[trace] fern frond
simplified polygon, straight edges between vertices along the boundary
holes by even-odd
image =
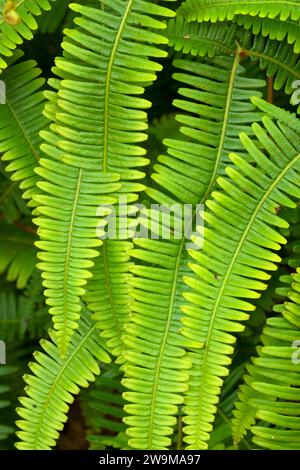
[[[38,27],[35,17],[40,15],[43,10],[50,10],[53,0],[1,0],[0,5],[1,14],[0,15],[0,69],[5,69],[7,66],[7,59],[5,58],[12,56],[14,50],[18,46],[25,40],[32,39],[33,33]]]
[[[88,386],[90,382],[94,381],[96,376],[100,374],[99,361],[106,363],[110,361],[109,356],[103,348],[103,344],[95,327],[90,321],[89,312],[84,312],[79,323],[78,329],[72,337],[68,355],[61,359],[57,342],[56,332],[50,331],[50,340],[41,340],[42,351],[34,353],[35,362],[29,364],[32,375],[24,375],[26,386],[25,391],[27,396],[21,397],[20,402],[22,406],[16,409],[21,419],[16,423],[20,429],[17,433],[20,440],[15,446],[20,450],[48,450],[54,446],[66,421],[69,408],[80,389]]]
[[[245,377],[236,407],[235,415],[237,419],[233,420],[233,428],[234,432],[242,426],[242,431],[251,430],[254,443],[261,447],[273,450],[283,449],[288,450],[296,449],[300,431],[300,415],[297,403],[297,397],[299,386],[299,363],[297,349],[293,344],[299,338],[300,316],[299,299],[300,273],[299,268],[296,273],[291,276],[282,276],[283,286],[278,290],[282,293],[286,292],[288,299],[285,303],[276,305],[274,311],[280,312],[280,316],[269,318],[262,336],[262,345],[257,348],[258,356],[252,359],[252,364],[248,366],[248,373]],[[239,414],[241,410],[251,410],[251,419],[244,425]],[[241,435],[237,434],[237,441]],[[261,421],[256,424],[257,420]]]
[[[45,113],[55,121],[50,131],[42,133],[46,143],[41,146],[49,158],[60,161],[43,160],[37,172],[49,182],[40,182],[38,186],[49,194],[61,192],[61,198],[43,195],[37,198],[44,216],[37,220],[42,241],[37,244],[44,251],[40,256],[44,262],[40,264],[46,279],[44,283],[55,326],[59,331],[61,352],[65,353],[69,341],[78,321],[80,309],[79,297],[85,293],[86,279],[91,276],[92,258],[97,256],[96,250],[85,251],[101,244],[96,234],[96,211],[99,206],[114,204],[123,193],[127,198],[127,202],[132,203],[144,187],[137,181],[145,176],[139,169],[149,162],[144,156],[145,150],[137,144],[146,139],[147,115],[145,111],[151,104],[138,96],[144,92],[144,86],[153,82],[162,66],[148,57],[160,58],[166,56],[166,52],[156,47],[167,42],[166,38],[151,29],[165,29],[165,24],[152,16],[164,17],[173,16],[173,11],[147,1],[123,0],[114,3],[104,0],[97,9],[71,3],[71,8],[82,16],[75,18],[76,29],[65,30],[66,37],[63,43],[64,56],[56,60],[55,72],[62,79],[51,82],[57,93],[48,95],[50,100]],[[107,266],[104,289],[108,286],[106,296],[112,300],[110,321],[101,324],[110,331],[103,333],[113,340],[117,351],[120,339],[114,314],[118,309],[118,296],[115,297],[111,284],[117,284],[126,264],[119,263],[116,259],[107,257],[109,241],[104,240],[105,247],[101,253],[103,263]],[[111,181],[107,188],[115,199],[96,198],[101,192],[101,181]],[[97,317],[103,306],[102,302],[94,310]],[[65,189],[66,185],[72,192],[72,197]],[[53,244],[54,239],[60,239],[60,244]],[[121,318],[125,308],[121,304]],[[59,272],[58,279],[52,272]],[[104,316],[110,311],[105,307]],[[57,207],[65,207],[59,213]],[[113,184],[120,179],[122,184]],[[47,231],[52,225],[52,232]],[[55,218],[61,221],[58,225]],[[122,251],[122,245],[117,250]]]
[[[25,231],[20,228],[13,225],[10,225],[5,222],[0,222],[0,240],[1,244],[0,263],[0,273],[6,273],[6,279],[12,282],[16,282],[17,288],[22,290],[26,285],[28,280],[32,275],[34,271],[36,262],[36,250],[34,246],[35,237],[34,234],[29,231]]]
[[[254,37],[231,23],[200,23],[194,22],[188,23],[185,18],[180,16],[175,19],[168,22],[168,27],[167,34],[169,38],[171,47],[172,45],[176,51],[181,51],[184,53],[190,53],[195,56],[212,57],[223,55],[233,55],[236,49],[236,41],[240,44],[241,54],[249,57],[254,61],[259,61],[260,68],[266,71],[267,76],[274,78],[273,86],[275,90],[284,89],[287,94],[292,94],[295,89],[292,83],[300,79],[300,63],[298,54],[293,52],[288,41],[283,38],[280,42],[271,38],[266,38],[260,34],[255,34]]]
[[[191,54],[195,56],[207,56],[211,58],[217,55],[231,55],[236,49],[236,41],[239,41],[242,48],[250,42],[251,34],[245,32],[234,24],[228,22],[220,23],[207,23],[189,22],[182,16],[178,16],[174,19],[169,20],[167,30],[167,35],[169,39],[169,45],[177,51],[181,51],[186,54]]]
[[[300,8],[298,0],[284,0],[279,2],[276,0],[267,0],[263,2],[260,0],[243,0],[243,2],[236,0],[186,0],[180,7],[178,12],[186,17],[190,21],[209,21],[214,22],[218,21],[231,20],[237,15],[249,15],[255,17],[257,16],[261,18],[277,18],[286,22],[289,18],[294,21],[298,21],[300,17]]]
[[[286,241],[277,229],[288,227],[288,223],[277,214],[280,206],[297,207],[293,199],[300,196],[300,191],[298,174],[300,167],[300,140],[298,136],[300,125],[296,117],[255,97],[252,101],[270,116],[263,118],[264,127],[258,124],[252,126],[257,140],[257,144],[245,134],[241,133],[241,141],[255,165],[235,154],[230,155],[235,167],[227,169],[228,178],[219,178],[218,182],[222,190],[215,191],[207,204],[204,245],[201,251],[190,251],[195,262],[190,265],[197,278],[186,278],[185,281],[192,290],[184,295],[190,304],[184,307],[183,332],[187,337],[204,343],[204,349],[195,354],[197,375],[193,375],[185,405],[185,441],[190,449],[206,448],[215,414],[223,379],[227,374],[236,339],[234,334],[244,329],[243,323],[255,308],[251,301],[259,297],[269,278],[269,271],[275,271],[280,258],[276,252]]]
[[[129,252],[132,248],[132,243],[125,241],[106,240],[103,245],[100,255],[95,261],[95,265],[91,271],[93,276],[88,284],[85,299],[89,308],[93,313],[92,317],[96,322],[97,327],[100,329],[102,337],[106,339],[107,346],[113,355],[120,356],[122,349],[122,338],[124,325],[128,320],[128,315],[131,309],[132,300],[130,296],[131,289],[129,283],[131,275],[129,271],[132,265]]]
[[[39,136],[39,132],[46,127],[48,120],[42,115],[42,111],[45,101],[42,90],[45,80],[40,77],[41,71],[36,65],[36,61],[26,61],[10,67],[2,74],[3,79],[6,85],[6,104],[0,105],[0,152],[2,161],[7,163],[6,171],[10,173],[11,180],[19,183],[25,199],[30,199],[36,190],[36,183],[38,178],[34,171],[35,166],[37,165],[41,154],[40,145],[42,140]]]
[[[128,425],[129,443],[133,448],[154,449],[167,448],[171,443],[178,407],[182,402],[191,361],[185,355],[184,347],[199,347],[199,340],[184,342],[180,334],[181,295],[185,288],[182,278],[190,273],[187,263],[186,239],[163,241],[137,239],[131,255],[140,262],[130,269],[135,276],[129,283],[134,288],[131,294],[135,301],[132,307],[133,313],[125,329],[124,342],[126,349],[124,356],[126,360],[124,385],[131,390],[123,395],[130,403],[124,407],[129,416],[124,419]],[[174,76],[187,87],[179,90],[183,98],[175,101],[176,106],[191,114],[178,114],[177,119],[183,126],[181,130],[187,140],[166,139],[169,154],[158,158],[159,162],[154,168],[153,180],[157,183],[157,188],[150,188],[145,192],[158,203],[202,203],[212,189],[217,176],[223,172],[230,152],[242,148],[239,138],[239,131],[246,130],[251,133],[250,124],[261,118],[260,114],[249,100],[252,95],[260,96],[264,81],[244,77],[244,67],[240,63],[240,56],[238,51],[234,57],[220,57],[207,64],[180,59],[174,63],[181,71]],[[155,348],[151,342],[155,337]],[[173,405],[163,405],[167,401]]]
[[[266,37],[268,36],[271,40],[275,40],[280,41],[285,40],[289,45],[293,44],[294,52],[296,53],[300,53],[299,22],[290,20],[281,21],[280,18],[264,18],[238,15],[234,20],[238,25],[242,26],[247,30],[252,30],[255,36],[260,35]]]

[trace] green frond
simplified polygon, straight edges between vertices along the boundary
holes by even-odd
[[[217,55],[230,55],[234,53],[236,49],[236,42],[238,41],[242,48],[249,43],[252,35],[233,24],[228,22],[220,23],[207,23],[189,22],[182,16],[176,16],[176,18],[169,20],[166,34],[169,39],[169,45],[177,51],[181,51],[185,54],[191,54],[194,56],[207,56],[211,58]]]
[[[25,199],[31,199],[32,195],[36,192],[36,183],[38,178],[34,171],[35,166],[37,165],[41,154],[40,145],[42,140],[39,136],[39,132],[46,127],[48,120],[42,115],[42,111],[45,101],[42,90],[45,80],[39,76],[42,74],[40,69],[36,67],[36,62],[30,60],[13,65],[6,70],[2,75],[4,81],[6,86],[6,104],[0,105],[0,150],[1,160],[7,164],[6,171],[10,173],[10,177],[13,182],[19,183]]]
[[[210,21],[212,22],[228,20],[233,20],[236,15],[248,15],[253,17],[268,18],[272,19],[277,18],[284,22],[290,19],[296,22],[300,17],[300,6],[298,0],[285,0],[281,1],[273,0],[266,0],[263,2],[260,0],[243,0],[242,2],[238,0],[187,0],[179,7],[179,14],[184,15],[190,21]]]
[[[36,250],[34,246],[35,236],[31,231],[22,230],[21,226],[10,225],[3,221],[4,222],[0,222],[0,240],[1,244],[0,263],[0,273],[6,273],[6,279],[11,282],[16,282],[17,289],[23,289],[34,272],[36,261]]]
[[[254,407],[250,405],[250,400],[254,398],[258,394],[246,383],[250,380],[249,376],[245,375],[244,379],[244,383],[240,386],[234,411],[233,410],[232,427],[232,436],[234,444],[238,445],[243,438],[245,437],[251,426],[255,424],[255,419],[256,411]]]
[[[252,364],[248,366],[248,375],[244,378],[248,385],[243,385],[247,391],[247,396],[240,395],[236,408],[243,408],[250,407],[254,417],[248,427],[253,435],[253,442],[260,447],[272,450],[290,450],[297,449],[300,435],[300,414],[298,405],[299,395],[299,372],[300,368],[299,353],[299,343],[295,344],[299,338],[300,316],[299,302],[300,278],[300,269],[290,277],[290,288],[288,294],[288,300],[283,304],[276,306],[275,310],[280,312],[280,316],[269,318],[262,336],[262,346],[257,348],[258,356],[252,359]]]
[[[206,198],[211,191],[216,177],[224,172],[224,168],[230,163],[228,156],[230,152],[243,150],[239,138],[239,134],[244,131],[251,134],[251,124],[260,119],[260,114],[250,101],[251,96],[262,96],[262,90],[265,86],[264,80],[247,77],[245,69],[241,63],[241,57],[238,49],[233,57],[220,56],[213,59],[209,63],[186,60],[175,60],[174,65],[180,70],[174,74],[174,78],[184,85],[179,90],[180,98],[174,101],[175,106],[186,114],[179,113],[176,118],[181,125],[181,131],[186,140],[165,139],[164,143],[168,148],[168,155],[162,155],[158,157],[158,162],[154,167],[152,178],[160,187],[172,194],[175,201],[194,204],[199,203]],[[164,199],[164,194],[159,194],[157,190],[150,188],[147,192],[154,199],[161,203]]]
[[[279,41],[264,37],[262,34],[255,34],[254,37],[231,23],[226,22],[210,23],[201,23],[193,22],[189,23],[182,17],[180,16],[175,19],[168,22],[167,34],[169,38],[170,44],[177,51],[182,51],[183,53],[206,57],[213,57],[221,55],[233,55],[237,47],[237,42],[240,46],[241,54],[251,58],[254,62],[258,61],[261,69],[265,71],[268,77],[274,77],[273,85],[275,90],[284,89],[287,94],[292,94],[295,89],[293,83],[300,79],[300,64],[298,54],[292,50],[288,41],[284,37]]]
[[[48,450],[54,446],[67,419],[67,414],[70,406],[74,400],[74,396],[78,394],[81,388],[87,387],[100,373],[99,362],[110,362],[109,357],[103,348],[103,343],[100,339],[96,327],[90,322],[89,313],[84,312],[81,318],[78,329],[72,337],[68,354],[63,358],[61,358],[57,341],[57,333],[53,331],[49,332],[50,340],[41,340],[42,351],[34,353],[35,362],[29,364],[32,375],[24,375],[26,396],[20,398],[21,407],[16,410],[21,418],[17,423],[20,430],[16,433],[20,440],[15,446],[20,450]]]
[[[280,206],[297,207],[293,199],[300,196],[298,172],[300,168],[300,140],[298,136],[300,125],[296,117],[255,97],[252,101],[270,116],[263,118],[263,127],[257,123],[252,126],[258,143],[242,133],[240,138],[254,164],[249,163],[243,158],[235,154],[230,155],[235,167],[226,170],[228,176],[217,180],[221,190],[212,193],[212,198],[207,202],[204,216],[206,225],[204,243],[201,251],[190,251],[195,262],[190,265],[197,278],[184,279],[191,290],[184,295],[190,304],[183,308],[183,334],[192,340],[204,342],[204,348],[195,354],[197,377],[193,375],[187,395],[184,409],[185,439],[189,449],[207,448],[207,441],[211,432],[223,379],[228,373],[228,369],[236,340],[235,333],[244,330],[243,323],[254,309],[253,300],[259,297],[270,277],[269,272],[277,269],[280,258],[276,252],[286,241],[279,230],[288,226],[287,222],[277,214]],[[204,236],[201,229],[200,237]]]
[[[0,69],[5,69],[7,66],[7,57],[11,57],[16,47],[21,45],[24,40],[32,39],[33,33],[38,27],[35,17],[40,15],[43,10],[50,10],[53,0],[1,0],[0,5]]]
[[[133,312],[125,329],[124,342],[126,349],[124,355],[126,362],[123,368],[125,372],[124,385],[131,390],[123,394],[130,403],[124,407],[129,416],[124,419],[128,425],[129,443],[133,448],[167,448],[171,443],[170,437],[174,431],[178,406],[183,403],[183,392],[187,390],[186,383],[191,362],[185,355],[184,347],[199,347],[199,340],[185,342],[181,335],[181,294],[186,289],[182,277],[189,275],[185,236],[182,240],[164,241],[135,239],[135,248],[130,255],[139,262],[130,269],[135,276],[129,282],[133,287],[132,296],[135,301],[132,307]],[[252,95],[260,96],[265,81],[245,77],[239,54],[230,58],[221,56],[208,63],[177,60],[174,64],[182,70],[174,77],[188,87],[180,89],[181,99],[175,101],[176,106],[190,114],[179,114],[176,119],[183,125],[181,131],[187,140],[167,139],[168,155],[159,157],[159,163],[154,166],[153,180],[159,185],[159,189],[147,189],[147,194],[160,203],[202,203],[212,189],[216,179],[224,170],[230,151],[243,151],[238,135],[242,130],[252,133],[250,125],[260,118],[260,114],[249,100]],[[166,400],[173,405],[164,406]],[[218,94],[218,105],[214,99]]]
[[[299,55],[292,51],[288,43],[284,40],[280,42],[266,39],[261,36],[255,36],[252,47],[244,51],[253,60],[259,60],[259,63],[262,70],[265,70],[268,77],[274,77],[273,86],[275,90],[279,90],[283,89],[287,94],[291,94],[295,91],[294,82],[300,79],[300,62]]]
[[[294,50],[295,54],[300,52],[300,39],[299,35],[300,31],[298,21],[286,20],[284,22],[279,18],[270,18],[262,17],[264,18],[249,16],[238,16],[234,20],[238,25],[242,26],[247,30],[251,30],[255,36],[261,35],[265,37],[269,37],[271,40],[275,40],[280,41],[286,40],[289,45],[293,45]]]
[[[96,322],[97,326],[101,332],[101,336],[106,340],[108,348],[114,356],[119,357],[122,350],[122,338],[124,325],[128,320],[128,315],[131,309],[130,305],[132,301],[130,295],[130,289],[129,280],[131,276],[129,270],[131,265],[129,251],[133,247],[131,242],[126,241],[106,240],[103,245],[100,255],[95,261],[95,265],[91,271],[93,278],[88,282],[85,300],[89,308],[93,313],[92,317]]]
[[[121,0],[113,3],[106,0],[97,9],[75,4],[70,4],[70,8],[81,15],[74,20],[76,28],[65,30],[65,39],[62,45],[64,56],[57,59],[54,71],[60,79],[50,81],[57,94],[48,94],[49,100],[45,113],[55,121],[43,135],[46,142],[41,148],[51,160],[43,159],[37,171],[46,181],[39,182],[38,187],[49,194],[36,197],[43,216],[37,219],[41,240],[37,245],[45,251],[39,255],[43,262],[39,266],[44,272],[46,293],[58,334],[62,355],[66,352],[69,340],[77,324],[80,313],[79,297],[84,295],[86,280],[91,277],[92,259],[98,255],[94,247],[101,244],[96,232],[96,210],[102,207],[102,216],[108,213],[104,206],[111,205],[124,195],[129,203],[133,203],[144,186],[137,181],[145,176],[139,168],[146,165],[145,150],[138,144],[146,139],[147,117],[145,110],[151,103],[138,95],[143,94],[145,85],[153,82],[162,66],[148,57],[161,58],[168,54],[156,46],[167,43],[167,39],[153,30],[165,30],[165,23],[155,18],[173,16],[174,12],[164,7],[140,0]],[[106,270],[103,289],[107,288],[106,295],[112,302],[109,309],[105,306],[104,316],[110,313],[112,325],[116,325],[113,315],[118,309],[118,296],[114,298],[114,290],[110,283],[117,283],[127,265],[107,256],[108,249],[105,241],[101,254]],[[119,334],[114,326],[114,332],[105,332],[117,346]],[[94,310],[97,318],[103,305],[102,301]],[[111,199],[99,196],[106,192],[112,193]],[[121,303],[120,308],[122,318],[124,307]],[[108,184],[100,188],[105,180]],[[117,250],[122,251],[121,245]],[[105,329],[108,322],[104,322]]]

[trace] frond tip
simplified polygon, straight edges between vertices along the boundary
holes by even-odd
[[[72,337],[68,355],[62,359],[57,345],[57,335],[54,331],[50,332],[50,340],[41,340],[42,351],[37,351],[34,355],[36,361],[29,364],[32,374],[23,376],[26,384],[25,391],[27,396],[20,398],[21,407],[16,410],[22,419],[16,423],[20,430],[16,433],[20,440],[15,446],[21,450],[49,450],[54,446],[66,421],[69,408],[82,387],[86,387],[100,374],[99,361],[107,363],[111,360],[104,349],[95,326],[90,323],[89,315],[86,311],[82,316],[78,329]]]

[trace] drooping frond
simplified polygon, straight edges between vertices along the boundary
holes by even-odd
[[[33,38],[33,31],[37,29],[38,26],[35,17],[40,15],[43,10],[50,10],[53,0],[1,0],[0,5],[1,12],[0,17],[0,69],[5,69],[7,65],[7,59],[5,58],[12,56],[14,49],[22,43],[24,39],[27,40]]]
[[[36,260],[36,250],[34,246],[35,237],[32,232],[23,230],[22,224],[17,226],[8,224],[5,222],[0,222],[0,240],[1,244],[0,261],[0,273],[6,273],[6,280],[16,283],[17,288],[22,289],[25,287],[35,268]]]
[[[132,307],[133,313],[128,324],[125,328],[124,341],[126,348],[124,355],[126,360],[124,385],[131,390],[123,394],[130,403],[124,407],[129,416],[124,419],[128,425],[129,443],[133,448],[167,448],[171,443],[170,437],[175,429],[177,408],[182,402],[191,361],[185,355],[184,346],[192,347],[200,345],[198,340],[185,342],[180,334],[181,294],[186,289],[182,278],[189,274],[185,236],[180,240],[135,240],[135,248],[130,254],[140,262],[131,268],[134,278],[128,281],[134,288],[131,294],[135,301]],[[245,77],[245,71],[240,62],[239,50],[236,56],[216,58],[210,64],[178,59],[175,64],[181,71],[175,74],[175,78],[186,86],[180,89],[181,98],[175,101],[176,106],[189,114],[178,114],[177,119],[183,126],[181,130],[187,140],[166,139],[165,143],[168,147],[168,154],[158,158],[159,163],[154,166],[153,180],[157,183],[157,188],[147,189],[147,194],[158,203],[203,203],[215,184],[216,177],[223,173],[230,151],[242,151],[238,133],[243,130],[252,133],[250,124],[260,119],[260,114],[249,100],[252,95],[260,96],[265,81]]]
[[[42,111],[45,101],[41,89],[46,81],[40,77],[41,71],[36,65],[36,61],[26,61],[10,67],[2,74],[6,87],[6,104],[0,105],[0,153],[2,161],[7,163],[6,171],[10,173],[11,180],[19,183],[25,199],[30,199],[36,190],[36,184],[38,177],[34,172],[34,168],[38,163],[41,153],[40,149],[41,139],[38,133],[47,126],[48,120],[42,115]]]
[[[79,297],[85,293],[86,279],[91,276],[92,258],[99,254],[92,248],[101,244],[96,233],[97,207],[101,208],[98,218],[108,212],[103,206],[114,204],[123,193],[129,203],[135,201],[144,187],[137,181],[145,176],[139,169],[149,161],[144,157],[145,150],[137,144],[146,139],[147,115],[145,111],[151,104],[137,95],[143,94],[145,85],[152,83],[162,66],[147,57],[162,58],[167,53],[156,46],[167,42],[166,38],[151,29],[165,30],[165,23],[155,18],[173,16],[173,11],[146,1],[135,0],[112,2],[105,0],[96,9],[71,3],[71,8],[81,15],[74,20],[76,28],[65,31],[66,36],[63,44],[64,56],[57,59],[54,70],[60,79],[51,82],[57,94],[50,94],[46,114],[55,121],[43,135],[46,143],[41,146],[50,159],[43,159],[41,166],[37,171],[48,182],[40,182],[38,187],[48,194],[37,197],[43,217],[37,220],[41,241],[37,245],[45,251],[39,255],[43,261],[40,266],[44,272],[46,292],[53,316],[55,328],[59,330],[59,341],[62,354],[66,351],[72,332],[76,328],[80,310]],[[117,284],[127,264],[122,264],[113,258],[107,259],[108,248],[101,251],[102,261],[107,267],[104,282],[100,289],[108,288],[106,296],[112,300],[110,321],[102,323],[109,331],[103,333],[111,338],[119,336],[113,316],[118,309],[118,300],[111,285]],[[109,191],[114,196],[110,200],[99,195]],[[97,318],[103,302],[94,309]],[[102,190],[101,185],[105,180],[109,184]],[[121,317],[125,308],[121,305]],[[109,311],[105,306],[104,316]]]
[[[122,337],[124,324],[128,321],[128,315],[131,309],[129,305],[133,302],[130,296],[130,289],[129,280],[131,276],[129,270],[131,265],[129,252],[132,248],[132,243],[127,241],[106,240],[103,245],[100,255],[95,261],[95,265],[91,271],[93,276],[87,286],[87,291],[85,299],[89,308],[93,313],[92,317],[96,322],[97,326],[106,340],[108,348],[116,357],[120,356],[122,349]]]
[[[56,332],[50,332],[50,340],[41,340],[42,351],[34,353],[35,362],[29,364],[32,374],[23,376],[26,383],[26,396],[20,398],[21,407],[16,410],[21,418],[17,423],[20,430],[16,433],[21,441],[16,444],[17,449],[26,450],[48,450],[54,446],[66,421],[69,408],[80,389],[88,386],[90,382],[94,381],[96,376],[100,374],[99,361],[108,363],[110,359],[103,347],[103,343],[95,326],[90,321],[89,312],[85,312],[81,318],[78,329],[72,337],[68,354],[62,359],[57,344]]]
[[[206,225],[204,243],[201,251],[190,251],[195,262],[190,265],[197,278],[186,278],[185,281],[192,291],[184,294],[190,305],[183,307],[183,332],[189,339],[203,342],[204,348],[195,353],[195,360],[197,374],[193,374],[184,408],[185,440],[189,449],[206,449],[215,414],[223,379],[227,374],[236,339],[234,334],[244,329],[243,323],[255,308],[251,301],[259,296],[270,276],[269,271],[275,271],[280,258],[276,252],[286,241],[277,229],[288,227],[287,222],[277,214],[281,206],[296,207],[293,198],[300,196],[300,190],[298,174],[300,167],[300,140],[298,136],[300,125],[295,116],[255,98],[253,102],[269,115],[263,118],[264,127],[258,124],[252,126],[258,143],[241,133],[241,140],[254,164],[249,163],[238,155],[232,153],[231,157],[235,168],[227,168],[228,177],[219,178],[218,182],[221,190],[213,192],[211,199],[207,202],[205,216]]]
[[[228,153],[242,149],[239,137],[240,132],[244,131],[251,133],[251,124],[260,119],[260,114],[249,100],[253,96],[263,96],[261,91],[265,86],[264,80],[247,77],[243,66],[240,62],[242,58],[238,49],[233,57],[220,56],[207,63],[203,62],[183,60],[175,60],[174,65],[180,70],[174,74],[174,78],[184,86],[179,89],[180,99],[174,100],[174,105],[182,111],[189,114],[177,114],[176,119],[182,124],[181,131],[188,141],[172,139],[165,139],[164,143],[168,148],[168,155],[158,156],[158,164],[154,165],[154,171],[152,178],[160,187],[165,188],[171,193],[174,200],[186,203],[199,203],[204,200],[211,191],[216,177],[224,171],[225,166],[229,164]],[[158,201],[163,203],[163,195],[159,196],[158,191],[149,189],[148,194]]]

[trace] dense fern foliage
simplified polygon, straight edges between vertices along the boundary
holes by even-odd
[[[300,434],[300,214],[299,210],[300,190],[300,1],[174,0],[42,0],[4,1],[0,2],[0,426],[0,449],[39,450],[61,449],[126,450],[224,450],[243,449],[299,450]]]

